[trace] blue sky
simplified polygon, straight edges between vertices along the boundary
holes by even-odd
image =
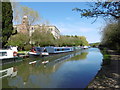
[[[93,4],[93,2],[22,2],[19,4],[23,5],[28,6],[28,7],[33,9],[39,12],[40,16],[44,19],[43,20],[49,21],[50,25],[54,25],[57,26],[57,27],[60,31],[62,35],[74,35],[85,36],[87,39],[89,43],[94,42],[99,42],[101,38],[100,29],[102,26],[103,28],[104,23],[103,19],[99,18],[95,23],[91,24],[95,19],[91,18],[81,18],[79,12],[73,11],[72,10],[72,9],[77,7],[78,8],[84,9],[84,8],[88,9],[89,8],[88,4]]]

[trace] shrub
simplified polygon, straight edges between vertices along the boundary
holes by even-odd
[[[24,50],[27,51],[28,51],[33,47],[29,44],[28,44],[24,46]]]

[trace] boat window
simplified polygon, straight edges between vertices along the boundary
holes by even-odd
[[[71,50],[69,48],[65,48],[64,50]]]
[[[47,52],[47,51],[44,47],[43,52]]]
[[[42,50],[40,48],[36,48],[36,50],[40,52]]]
[[[7,52],[0,52],[0,56],[7,56]]]
[[[59,49],[59,51],[62,51],[64,49]]]
[[[57,51],[60,51],[60,49],[57,49]]]
[[[54,50],[57,51],[57,49]]]
[[[55,51],[66,51],[71,49],[69,48],[64,48],[60,49],[55,49]]]

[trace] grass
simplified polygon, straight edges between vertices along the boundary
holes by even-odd
[[[28,52],[30,51],[18,51],[18,53],[23,53]]]
[[[103,57],[105,59],[110,59],[110,55],[108,54],[104,54]]]
[[[18,51],[18,53],[25,53],[30,51]]]
[[[18,54],[23,54],[27,55],[29,51],[18,51]]]
[[[107,49],[105,48],[101,51],[103,55],[103,61],[102,65],[110,65],[111,61],[110,56],[111,58],[110,54],[107,53]]]

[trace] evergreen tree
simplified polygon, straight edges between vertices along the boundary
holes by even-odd
[[[11,35],[13,30],[13,23],[12,22],[13,18],[13,14],[12,7],[10,2],[2,2],[2,47],[4,47],[7,42],[7,41]]]

